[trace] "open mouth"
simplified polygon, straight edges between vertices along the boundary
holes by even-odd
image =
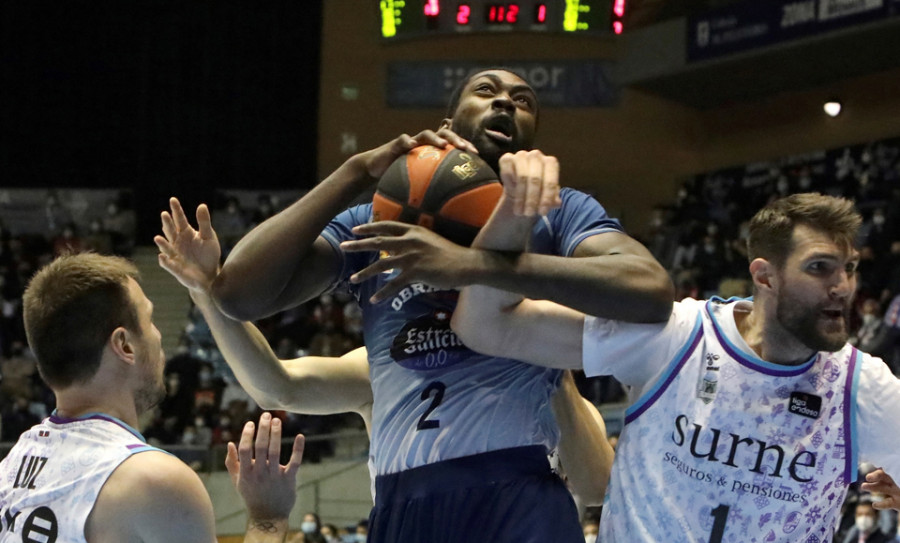
[[[822,312],[825,317],[832,320],[842,319],[844,318],[844,314],[843,310],[839,309],[826,309],[822,311]]]
[[[489,120],[486,124],[484,130],[486,135],[493,140],[506,146],[512,142],[515,131],[515,124],[511,117],[504,115],[497,115]]]

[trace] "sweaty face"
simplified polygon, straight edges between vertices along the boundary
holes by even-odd
[[[139,413],[147,410],[160,403],[166,397],[166,389],[164,379],[164,372],[165,358],[161,344],[161,334],[152,321],[153,305],[136,282],[130,279],[129,286],[131,298],[137,313],[140,336],[136,340],[135,348],[140,379],[135,394],[135,400]]]
[[[815,351],[833,352],[841,349],[848,340],[851,305],[856,286],[856,268],[858,264],[858,253],[850,248],[842,248],[828,236],[803,225],[795,227],[793,238],[794,247],[779,275],[780,286],[777,297],[776,317],[780,325],[802,344]]]
[[[459,102],[450,124],[452,130],[475,145],[481,157],[497,171],[500,157],[505,153],[531,149],[534,139],[537,109],[537,101],[535,93],[527,83],[515,74],[501,70],[492,70],[479,73],[472,77],[462,90]]]

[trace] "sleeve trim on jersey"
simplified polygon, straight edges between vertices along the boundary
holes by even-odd
[[[857,349],[853,347],[849,362],[849,366],[845,385],[844,398],[847,405],[844,410],[845,446],[846,455],[845,479],[848,485],[856,481],[858,472],[857,407],[857,395],[859,379],[861,355]]]
[[[691,356],[699,344],[702,337],[702,318],[698,312],[694,327],[686,343],[669,364],[665,374],[660,378],[652,389],[648,391],[625,411],[625,424],[627,425],[652,406],[665,391]]]
[[[143,452],[153,451],[165,453],[171,456],[176,456],[172,453],[164,450],[153,446],[141,444],[133,444],[126,447],[130,452],[131,454],[135,454]]]
[[[766,361],[735,346],[723,331],[720,324],[711,308],[711,304],[715,302],[715,299],[711,299],[705,304],[705,309],[712,323],[715,335],[725,351],[740,364],[753,370],[764,374],[779,377],[791,377],[801,375],[810,369],[815,362],[818,354],[813,354],[808,361],[798,366],[787,366]]]
[[[625,233],[622,229],[609,226],[607,227],[597,228],[581,233],[573,239],[565,249],[563,256],[571,257],[578,245],[583,241],[589,237],[600,234],[613,232],[620,233]]]
[[[336,258],[340,261],[340,271],[335,279],[326,290],[326,292],[331,291],[341,283],[346,273],[347,263],[344,253],[340,248],[340,242],[332,235],[328,231],[323,231],[319,235],[328,242],[332,249]]]

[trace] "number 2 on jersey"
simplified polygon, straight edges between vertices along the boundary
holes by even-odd
[[[431,397],[431,402],[419,420],[417,426],[417,431],[421,430],[437,428],[441,425],[439,420],[427,420],[429,415],[441,404],[444,394],[446,388],[445,384],[439,381],[431,382],[422,392],[420,400],[425,401]]]

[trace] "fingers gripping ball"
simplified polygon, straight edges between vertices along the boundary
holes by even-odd
[[[431,146],[420,146],[397,159],[386,171],[379,181],[373,201],[373,221],[392,220],[423,226],[458,244],[468,246],[489,218],[502,193],[502,187],[495,172],[477,155],[459,150],[451,146],[442,149]]]

